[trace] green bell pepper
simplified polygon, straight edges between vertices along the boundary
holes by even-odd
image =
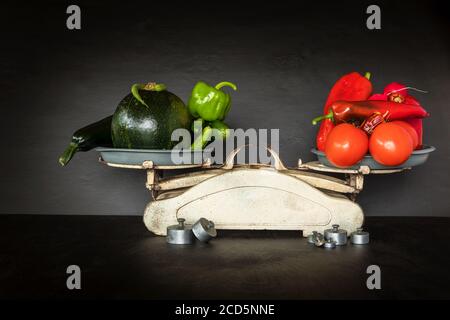
[[[218,120],[217,120],[210,123],[211,128],[212,128],[219,131],[218,132],[220,136],[221,139],[226,140],[228,137],[230,133],[229,130],[229,126],[223,122]]]
[[[191,149],[196,150],[202,150],[206,146],[210,139],[213,133],[213,130],[217,130],[217,131],[220,136],[220,138],[224,140],[228,138],[229,134],[229,127],[221,121],[217,120],[216,121],[210,122],[205,124],[202,120],[202,133],[199,132],[199,127],[195,127],[194,132],[198,136],[192,144]]]
[[[220,90],[223,86],[228,86],[236,91],[237,89],[236,85],[230,82],[220,82],[214,88],[204,82],[200,81],[193,88],[188,104],[189,111],[194,118],[201,118],[206,121],[223,120],[229,111],[231,106],[231,99],[230,95]]]

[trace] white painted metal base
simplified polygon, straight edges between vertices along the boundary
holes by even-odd
[[[356,204],[343,195],[335,193],[327,194],[285,171],[262,167],[255,169],[226,170],[191,187],[179,195],[150,202],[145,209],[144,222],[147,228],[152,232],[159,235],[166,235],[166,227],[177,223],[177,218],[185,218],[187,224],[192,224],[202,216],[214,222],[217,229],[280,230],[302,230],[305,237],[313,231],[321,232],[334,224],[338,224],[350,233],[362,226],[364,217],[362,209]]]

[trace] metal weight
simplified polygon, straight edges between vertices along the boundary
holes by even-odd
[[[324,244],[324,248],[329,249],[335,249],[336,247],[336,242],[330,239],[328,239]]]
[[[361,245],[368,244],[369,242],[369,232],[365,231],[364,232],[362,228],[358,228],[357,231],[353,232],[351,235],[351,243],[354,244]]]
[[[192,231],[192,226],[189,226],[184,224],[185,220],[184,218],[177,218],[178,224],[167,227],[167,238],[166,236],[167,243],[172,244],[184,245],[185,244],[192,244],[194,240],[193,234]]]
[[[320,247],[324,245],[325,241],[325,240],[324,236],[320,233],[316,232],[314,235],[313,239],[314,243],[315,246]]]
[[[335,224],[333,226],[332,224],[332,229],[326,229],[324,232],[325,239],[328,240],[330,239],[336,243],[336,245],[345,245],[347,242],[347,231],[342,229],[339,229],[339,225]]]
[[[307,242],[311,244],[315,244],[315,238],[317,234],[317,231],[313,231],[312,234],[308,235],[307,238]]]
[[[207,242],[218,235],[213,222],[204,218],[201,218],[193,225],[192,230],[193,233],[198,240],[202,242]]]

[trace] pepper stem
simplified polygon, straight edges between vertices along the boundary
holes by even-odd
[[[161,91],[166,90],[166,85],[162,84],[158,84],[154,82],[150,82],[146,84],[133,84],[131,88],[131,92],[135,99],[137,100],[144,105],[148,107],[148,105],[144,102],[139,93],[139,90],[154,91],[158,92]]]
[[[319,122],[325,119],[331,119],[333,121],[334,119],[333,112],[331,109],[330,112],[328,114],[319,116],[315,118],[312,120],[312,124],[315,125]]]
[[[72,142],[69,145],[62,154],[58,160],[58,162],[62,165],[60,166],[64,166],[71,160],[74,155],[78,150],[78,146],[76,143]]]
[[[215,88],[218,89],[222,88],[222,87],[226,86],[230,87],[235,91],[237,90],[237,86],[234,84],[230,82],[224,81],[225,82],[221,82],[217,84],[216,84]]]
[[[366,72],[364,76],[366,78],[367,78],[369,81],[371,77],[371,73],[370,72]]]

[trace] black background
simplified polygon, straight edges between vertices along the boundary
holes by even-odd
[[[0,193],[1,213],[140,215],[149,197],[143,172],[114,169],[98,164],[96,152],[79,154],[65,169],[59,166],[57,159],[76,129],[112,113],[133,82],[156,81],[166,83],[170,90],[186,101],[195,81],[202,80],[213,83],[226,80],[235,82],[239,86],[227,122],[234,128],[280,128],[280,150],[282,159],[289,165],[296,165],[297,159],[314,160],[309,150],[313,145],[316,129],[310,125],[310,119],[321,113],[329,89],[340,76],[351,71],[371,71],[375,91],[380,92],[386,84],[395,81],[431,91],[416,95],[432,116],[425,120],[424,142],[438,147],[426,164],[406,173],[383,176],[370,176],[358,201],[367,215],[407,215],[448,216],[450,183],[448,178],[450,101],[450,81],[449,10],[441,2],[359,1],[271,2],[221,2],[125,1],[118,3],[103,1],[58,1],[34,3],[2,1],[0,12],[0,98],[1,118],[0,132],[2,139]],[[82,30],[75,31],[66,29],[66,7],[77,3],[82,9]],[[366,27],[366,7],[374,2],[381,7],[382,30],[369,31]]]

